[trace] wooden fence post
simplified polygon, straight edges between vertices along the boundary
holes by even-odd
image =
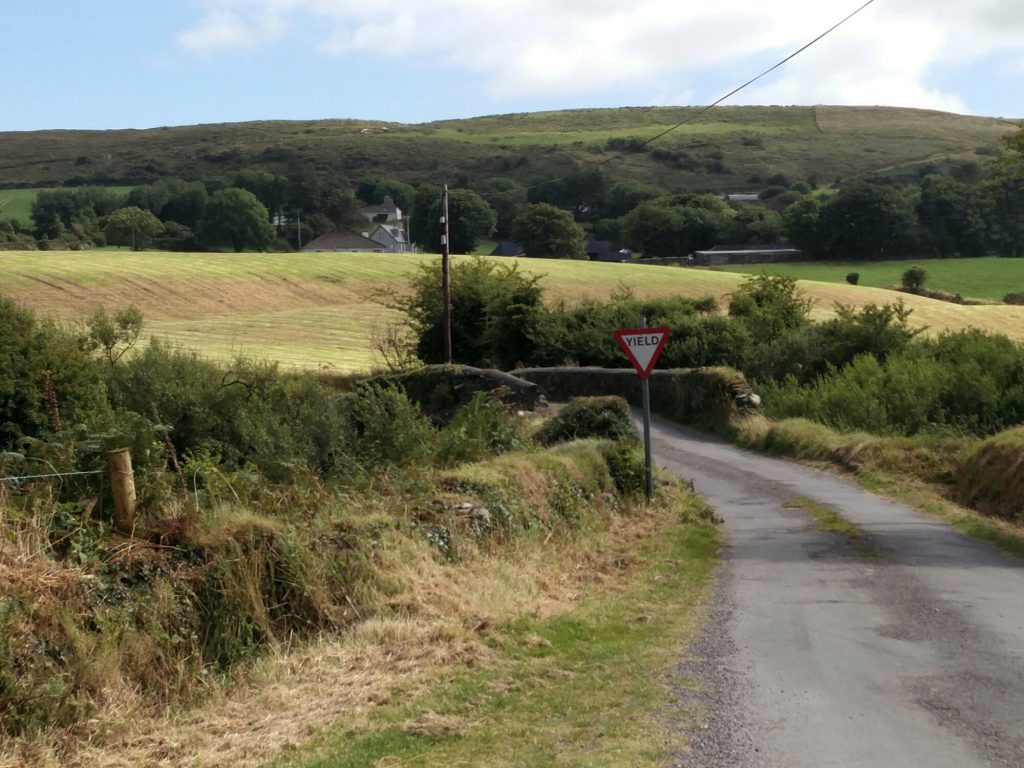
[[[134,528],[136,516],[136,492],[130,450],[126,448],[108,452],[106,456],[109,469],[115,509],[114,528],[118,531],[125,534],[131,534]]]

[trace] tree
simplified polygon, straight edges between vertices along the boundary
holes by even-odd
[[[392,178],[384,178],[375,180],[360,182],[356,189],[356,197],[369,205],[382,204],[386,195],[391,197],[396,206],[406,212],[411,211],[415,199],[416,189],[411,185]]]
[[[525,212],[516,220],[513,231],[513,237],[523,245],[526,255],[530,257],[586,259],[584,230],[575,221],[569,212],[544,203],[530,204]]]
[[[829,256],[840,258],[869,259],[897,258],[910,255],[918,244],[918,222],[912,198],[902,190],[864,182],[857,182],[843,189],[823,206],[817,231]]]
[[[642,203],[622,219],[622,236],[628,245],[641,252],[644,257],[681,257],[700,249],[710,247],[723,237],[727,236],[736,214],[727,204],[711,195],[676,195]]]
[[[527,276],[520,271],[518,265],[477,258],[454,263],[451,270],[452,302],[452,346],[455,359],[464,364],[509,369],[531,358],[534,345],[532,334],[538,315],[542,310],[542,293],[538,276]],[[440,265],[436,259],[427,264],[422,264],[411,280],[411,292],[393,295],[391,307],[403,312],[416,338],[416,357],[428,363],[443,362],[443,320]]]
[[[127,201],[129,205],[147,210],[159,218],[171,197],[171,188],[167,181],[161,180],[151,184],[135,187],[129,193]]]
[[[681,234],[685,225],[682,214],[677,209],[651,202],[646,202],[639,205],[622,219],[621,229],[624,242],[647,258],[686,256],[689,252],[683,247]]]
[[[269,220],[267,209],[250,191],[236,188],[229,188],[214,193],[209,199],[199,224],[199,235],[202,241],[208,245],[218,247],[229,246],[237,253],[249,248],[262,251],[274,243],[275,231]]]
[[[470,190],[457,189],[451,191],[449,197],[449,245],[451,253],[471,253],[477,246],[480,240],[491,236],[496,229],[497,215],[493,208],[478,194]],[[440,222],[441,191],[435,187],[423,186],[417,192],[410,227],[410,235],[426,252],[440,253],[442,228]]]
[[[197,227],[209,198],[209,195],[205,186],[202,182],[186,182],[175,186],[168,201],[162,210],[162,216],[165,221],[172,221],[194,230]]]
[[[592,169],[575,173],[559,181],[543,183],[535,186],[530,190],[528,197],[530,203],[543,202],[565,208],[570,208],[577,219],[593,219],[600,218],[607,206],[607,193],[605,179],[600,169]]]
[[[112,366],[122,357],[135,346],[142,332],[144,324],[142,312],[133,305],[116,312],[111,318],[102,307],[98,308],[88,320],[89,340],[107,362]]]
[[[913,266],[905,271],[901,278],[901,285],[907,292],[918,293],[923,289],[927,279],[927,274],[926,270],[918,266]]]
[[[809,252],[813,252],[818,249],[820,241],[818,229],[821,212],[821,204],[817,197],[805,197],[787,208],[783,216],[783,225],[782,232],[788,239],[800,248]]]
[[[130,245],[133,250],[140,251],[147,247],[154,238],[163,233],[164,226],[156,216],[149,211],[134,206],[130,206],[116,211],[108,217],[104,230],[108,243],[122,245]]]
[[[921,228],[923,245],[939,256],[981,256],[986,252],[989,239],[986,218],[986,205],[989,201],[978,186],[965,184],[944,176],[933,175],[924,179],[916,209]]]
[[[645,183],[633,181],[621,181],[611,187],[608,197],[607,217],[612,218],[619,218],[627,214],[643,202],[660,197],[665,194],[665,190]]]
[[[797,291],[795,278],[791,277],[762,274],[746,278],[731,298],[728,311],[730,316],[738,318],[745,323],[753,339],[759,343],[766,343],[782,335],[785,331],[807,325],[811,303]]]

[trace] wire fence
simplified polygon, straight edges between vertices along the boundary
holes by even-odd
[[[126,471],[118,470],[101,469],[95,470],[68,472],[61,472],[37,474],[18,476],[12,476],[0,477],[0,482],[5,482],[18,483],[35,480],[59,478],[116,474],[132,476],[139,473],[138,471]]]

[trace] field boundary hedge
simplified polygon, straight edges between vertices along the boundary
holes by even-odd
[[[742,373],[727,367],[703,368],[654,371],[650,377],[651,405],[653,411],[665,417],[684,424],[700,425],[718,431],[726,431],[733,418],[759,412],[760,400],[752,391]],[[565,401],[574,397],[618,395],[634,405],[640,404],[641,393],[637,374],[630,369],[554,367],[513,370],[512,375],[538,385],[548,400]]]

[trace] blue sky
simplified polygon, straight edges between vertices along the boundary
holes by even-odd
[[[499,113],[575,107],[707,103],[813,37],[855,8],[859,0],[734,0],[727,5],[679,0],[404,0],[171,0],[160,2],[10,0],[3,12],[4,97],[0,101],[0,130],[144,127],[264,119],[372,118],[408,122]],[[734,99],[732,103],[831,104],[889,104],[1024,118],[1024,2],[1017,0],[877,0],[871,8],[783,70]]]

